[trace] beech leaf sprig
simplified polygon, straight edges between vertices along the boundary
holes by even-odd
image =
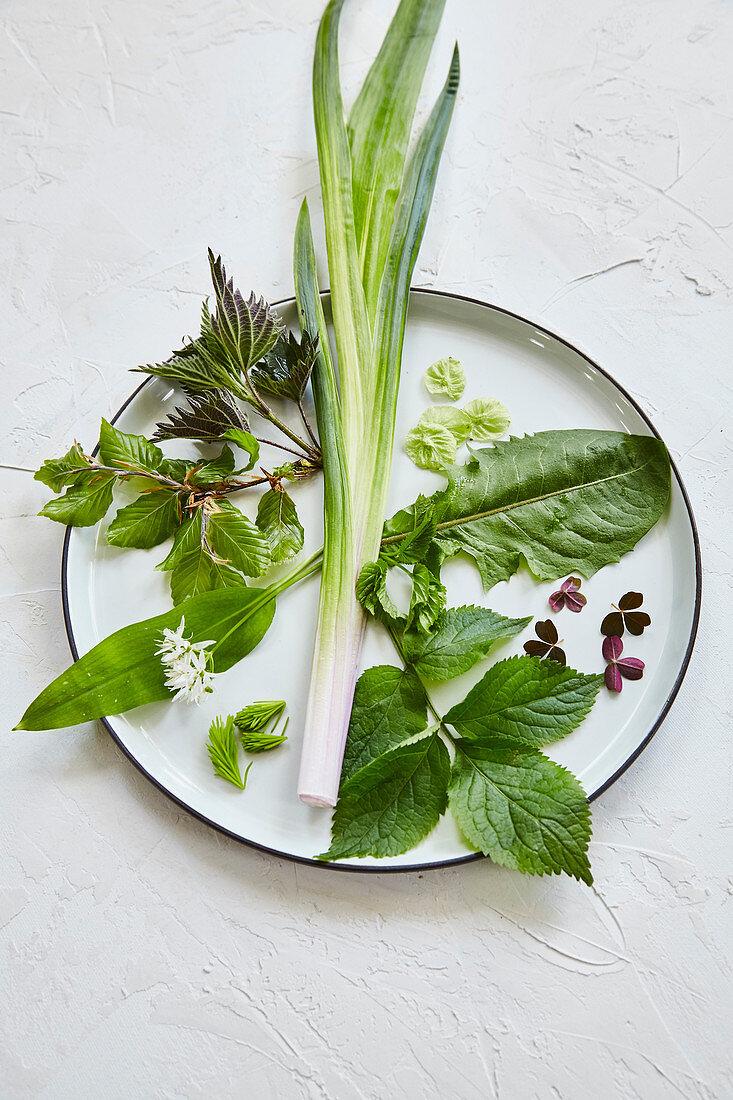
[[[632,681],[642,679],[645,663],[635,657],[623,657],[623,642],[619,636],[609,636],[604,639],[602,650],[603,656],[607,663],[605,674],[606,687],[611,691],[621,693],[624,678]]]
[[[553,611],[558,612],[565,606],[572,612],[580,613],[587,602],[587,598],[580,593],[581,582],[580,578],[570,576],[563,582],[560,589],[551,594],[548,601]]]

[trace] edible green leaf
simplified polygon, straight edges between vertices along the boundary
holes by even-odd
[[[86,485],[72,486],[62,495],[47,502],[38,514],[64,524],[81,527],[94,525],[105,515],[112,503],[115,475],[99,474]]]
[[[224,433],[224,437],[234,443],[249,455],[249,461],[244,469],[250,470],[259,457],[259,444],[256,438],[249,432],[241,429],[231,428]]]
[[[669,458],[663,443],[655,437],[589,430],[550,431],[497,443],[491,448],[475,450],[469,463],[448,470],[449,487],[395,515],[385,526],[386,546],[401,539],[430,508],[437,524],[435,544],[445,558],[463,550],[475,559],[486,589],[516,572],[523,558],[538,578],[550,581],[574,572],[588,578],[603,566],[620,560],[658,520],[666,507],[670,484]]]
[[[118,510],[107,531],[106,537],[108,543],[123,547],[150,548],[162,542],[173,534],[180,524],[179,498],[177,493],[161,489],[138,497],[134,502]]]
[[[235,466],[234,452],[225,444],[219,455],[203,462],[189,475],[189,482],[197,486],[204,486],[225,480],[233,473]]]
[[[267,356],[252,372],[252,382],[258,391],[297,402],[301,401],[316,360],[318,352],[318,340],[304,331],[299,342],[292,332],[286,337],[281,337]]]
[[[34,479],[45,484],[55,493],[60,493],[65,486],[78,484],[81,479],[88,479],[91,475],[83,470],[91,464],[79,445],[75,442],[65,455],[57,459],[46,459],[34,475]]]
[[[461,412],[467,426],[466,437],[476,441],[491,441],[507,431],[511,423],[508,409],[500,401],[493,399],[478,398],[465,405]]]
[[[427,714],[425,693],[418,679],[412,673],[387,665],[370,668],[361,675],[356,685],[341,774],[342,784],[371,761],[402,742],[422,732],[427,726]]]
[[[428,634],[409,631],[404,634],[403,645],[405,656],[420,675],[432,680],[446,680],[465,673],[479,660],[486,656],[495,642],[515,636],[531,621],[531,617],[515,619],[502,616],[493,611],[475,606],[466,606],[447,610],[439,616],[432,632]]]
[[[471,843],[496,863],[530,874],[554,874],[565,872],[591,886],[593,880],[587,855],[591,831],[589,807],[582,787],[572,774],[535,750],[502,738],[484,738],[480,740],[458,740],[450,784],[450,808],[462,832]]]
[[[204,593],[187,601],[165,613],[122,628],[100,642],[44,689],[28,708],[16,729],[37,730],[54,729],[123,712],[149,702],[171,699],[171,692],[165,687],[165,671],[156,650],[160,645],[164,628],[177,629],[183,616],[187,635],[192,642],[212,639],[213,672],[224,672],[248,653],[259,643],[269,627],[275,611],[275,599],[268,590],[250,587]]]
[[[232,716],[224,718],[215,718],[210,727],[207,748],[215,773],[243,791],[246,786],[247,777],[251,763],[247,768],[243,778],[241,774],[238,756],[239,748]]]
[[[105,419],[102,419],[100,428],[99,455],[103,465],[127,470],[131,468],[157,472],[164,460],[162,451],[151,443],[143,436],[123,433]]]
[[[216,257],[209,248],[209,261],[217,308],[210,320],[211,331],[220,342],[223,349],[246,370],[263,358],[273,347],[284,328],[283,323],[261,297],[258,301],[252,293],[247,300],[233,285],[233,281],[228,278],[220,256]]]
[[[199,508],[192,518],[186,519],[176,533],[172,547],[165,560],[155,568],[171,572],[170,583],[171,595],[174,605],[180,604],[185,599],[218,589],[243,587],[246,583],[242,574],[224,562],[214,561],[202,537],[202,516]]]
[[[581,674],[554,661],[545,661],[536,657],[514,656],[493,665],[462,701],[457,704],[444,716],[444,720],[455,728],[461,736],[474,738],[489,735],[508,736],[531,746],[538,747],[559,740],[574,730],[588,714],[603,683],[603,676]]]
[[[411,574],[413,587],[406,626],[423,633],[430,631],[439,615],[445,607],[446,601],[446,590],[439,578],[426,565],[419,563],[414,565]]]
[[[262,575],[270,564],[270,555],[267,540],[260,530],[238,509],[227,500],[218,501],[219,511],[209,516],[207,533],[209,542],[216,555],[234,568],[239,570],[247,576],[256,577]]]
[[[230,429],[238,429],[248,434],[249,427],[246,417],[238,408],[226,390],[220,389],[188,397],[188,406],[184,408],[176,407],[167,420],[157,424],[157,429],[153,437],[155,442],[176,438],[195,439],[205,442],[215,442],[221,440]]]
[[[332,823],[332,841],[329,850],[317,858],[327,860],[365,856],[395,856],[410,849],[431,831],[445,811],[447,803],[447,790],[450,774],[450,759],[447,749],[436,732],[416,741],[399,746],[380,756],[349,779],[341,788]]]
[[[448,356],[435,362],[425,371],[424,380],[426,388],[432,395],[444,394],[454,401],[459,399],[464,392],[466,381],[465,372],[460,361]]]
[[[405,449],[409,458],[420,468],[443,472],[456,459],[457,440],[449,429],[438,423],[433,424],[420,422],[406,435]]]
[[[462,410],[455,406],[445,405],[434,405],[425,409],[419,419],[418,426],[431,426],[438,425],[448,430],[454,437],[458,446],[467,440],[470,434],[470,424],[469,419]]]
[[[297,511],[291,497],[282,488],[267,490],[259,501],[256,522],[257,526],[267,539],[273,563],[280,563],[293,556],[303,548],[304,530],[298,518]]]

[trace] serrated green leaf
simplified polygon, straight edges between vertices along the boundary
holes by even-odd
[[[233,280],[228,278],[220,256],[215,257],[209,248],[209,263],[216,299],[217,309],[210,319],[210,330],[229,354],[245,368],[249,369],[270,351],[283,331],[284,325],[263,299],[256,299],[252,292],[247,300],[233,285]]]
[[[118,510],[107,531],[106,537],[109,544],[122,547],[149,548],[159,544],[172,535],[180,525],[180,510],[178,493],[162,489],[154,492],[143,494],[130,504]]]
[[[271,561],[267,540],[260,530],[238,509],[227,500],[220,500],[218,504],[220,511],[208,516],[207,537],[210,545],[216,555],[232,567],[251,577],[261,576],[266,570]]]
[[[372,856],[381,857],[398,855],[410,849],[431,831],[445,811],[447,804],[447,790],[450,774],[450,759],[447,749],[438,735],[434,733],[413,742],[399,746],[380,756],[350,778],[341,788],[332,823],[332,841],[329,850],[317,858],[328,861],[350,857]]]
[[[367,764],[393,747],[423,731],[427,726],[427,707],[425,693],[418,679],[410,672],[386,665],[369,668],[361,675],[356,685],[344,755],[341,776],[342,784]]]
[[[318,356],[318,340],[310,337],[308,333],[304,332],[299,342],[292,332],[287,337],[282,336],[265,358],[252,372],[252,381],[257,391],[298,402],[302,400],[307,384]]]
[[[400,619],[400,611],[391,599],[387,590],[386,581],[389,563],[379,560],[364,565],[357,580],[356,591],[357,598],[364,608],[375,617],[389,625],[396,625]]]
[[[238,408],[226,390],[213,390],[188,398],[188,405],[184,408],[176,407],[174,412],[169,414],[168,419],[157,424],[157,429],[153,437],[156,442],[175,438],[196,439],[205,442],[215,442],[221,440],[231,428],[248,433],[249,425],[246,417]]]
[[[122,432],[106,420],[102,418],[100,430],[99,453],[101,463],[106,466],[117,467],[124,470],[131,468],[142,469],[157,473],[164,460],[162,451],[142,436]]]
[[[34,480],[42,482],[55,493],[60,493],[65,486],[76,485],[83,479],[87,480],[94,474],[84,472],[84,468],[89,467],[90,463],[78,443],[74,443],[65,455],[57,459],[46,459],[34,475]]]
[[[665,445],[655,437],[592,430],[550,431],[496,443],[492,448],[475,450],[469,463],[448,470],[449,487],[395,515],[384,528],[386,540],[414,529],[416,507],[420,513],[431,505],[437,525],[435,543],[444,557],[463,551],[475,559],[486,590],[499,581],[509,579],[524,559],[538,578],[550,581],[574,572],[587,577],[629,552],[662,515],[669,495],[670,467]]]
[[[112,503],[115,474],[100,474],[86,485],[70,488],[62,495],[47,502],[38,514],[64,524],[81,527],[94,525],[105,515]]]
[[[266,538],[269,546],[272,562],[278,564],[292,557],[303,548],[304,530],[298,518],[296,507],[289,495],[283,489],[269,489],[260,499],[256,520],[257,526]]]
[[[192,518],[186,519],[176,533],[172,547],[166,558],[155,568],[171,572],[170,583],[171,597],[175,606],[188,598],[219,589],[244,587],[246,583],[242,574],[225,563],[214,561],[202,539],[202,516],[199,508]]]
[[[186,601],[165,613],[122,628],[99,643],[47,687],[28,708],[16,729],[32,730],[55,729],[106,716],[118,714],[146,703],[171,699],[171,693],[165,685],[165,669],[155,651],[161,643],[163,628],[177,629],[183,616],[186,636],[192,641],[214,640],[211,650],[214,672],[224,672],[253,649],[266,633],[274,615],[275,601],[268,589],[248,588],[211,592]]]
[[[425,565],[418,563],[413,566],[411,574],[413,587],[406,623],[407,627],[423,633],[430,631],[440,613],[444,610],[446,602],[446,590],[439,578]]]
[[[446,680],[465,673],[479,660],[486,656],[495,642],[515,636],[531,621],[531,617],[515,619],[502,616],[493,611],[476,606],[466,606],[447,610],[439,616],[431,633],[427,635],[411,631],[405,633],[403,639],[404,654],[420,675],[432,680]]]
[[[484,738],[479,740],[458,740],[451,776],[449,796],[451,812],[468,841],[497,863],[530,874],[555,874],[564,872],[590,885],[593,881],[587,854],[591,832],[589,807],[582,786],[572,774],[535,750],[502,738]]]
[[[425,386],[429,393],[433,395],[445,394],[453,401],[458,400],[464,392],[466,381],[465,372],[460,361],[450,357],[446,357],[435,362],[427,369],[424,375]]]
[[[514,656],[493,665],[462,701],[455,705],[443,718],[464,737],[473,738],[491,735],[510,737],[531,746],[538,747],[561,739],[574,730],[588,714],[603,683],[603,675],[585,675],[552,661],[543,661],[536,657]]]

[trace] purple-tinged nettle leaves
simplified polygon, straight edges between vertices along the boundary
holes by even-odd
[[[176,407],[174,412],[169,414],[168,419],[157,424],[153,440],[157,442],[176,438],[195,439],[205,442],[215,442],[221,440],[230,428],[248,432],[249,426],[246,418],[225,390],[212,390],[203,394],[189,397],[187,408]]]
[[[215,257],[210,248],[208,255],[216,302],[216,310],[210,319],[211,330],[230,354],[248,370],[271,350],[284,330],[284,324],[262,297],[257,299],[252,292],[247,300],[233,285],[233,279],[228,278],[220,256]]]
[[[535,631],[538,639],[531,639],[524,643],[523,648],[528,655],[555,661],[562,665],[566,665],[566,654],[558,645],[564,640],[558,638],[558,633],[553,621],[549,620],[538,621],[535,625]]]
[[[601,625],[601,632],[608,637],[613,636],[619,637],[623,636],[625,630],[635,636],[640,636],[651,623],[651,618],[647,613],[639,610],[643,602],[643,596],[640,592],[629,591],[619,600],[618,605],[611,605],[616,609],[604,618]]]
[[[623,685],[623,679],[637,680],[642,678],[645,665],[641,660],[631,657],[623,657],[623,642],[619,636],[607,636],[604,640],[602,648],[603,657],[607,662],[605,673],[605,682],[608,689],[615,692],[621,692]]]
[[[288,398],[296,402],[301,402],[318,354],[318,338],[312,339],[305,331],[300,341],[291,333],[286,337],[280,337],[275,345],[253,372],[252,381],[258,391],[278,397]]]
[[[587,603],[586,597],[580,593],[581,579],[571,576],[562,583],[560,590],[553,592],[549,598],[549,603],[553,611],[557,612],[566,606],[571,612],[579,613]]]

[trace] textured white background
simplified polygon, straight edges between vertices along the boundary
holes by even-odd
[[[308,72],[322,0],[2,0],[0,192],[4,229],[0,240],[3,506],[0,634],[3,662],[0,930],[1,1097],[8,1098],[388,1098],[721,1098],[733,1096],[730,1032],[732,924],[730,734],[730,481],[731,301],[733,294],[733,8],[720,0],[449,0],[431,74],[437,90],[456,36],[462,47],[463,83],[416,282],[485,297],[565,334],[615,374],[651,414],[681,466],[698,517],[706,567],[706,593],[697,652],[673,712],[640,760],[594,806],[593,890],[564,879],[529,880],[484,863],[418,876],[357,877],[290,865],[249,851],[188,818],[145,781],[95,725],[51,734],[7,734],[30,698],[69,662],[59,598],[60,528],[34,516],[48,494],[24,472],[78,437],[93,444],[100,415],[113,413],[134,384],[127,367],[164,356],[195,323],[206,285],[205,248],[210,243],[229,257],[242,285],[275,297],[289,293],[292,228],[302,194],[317,194]],[[387,0],[350,1],[344,21],[344,82],[352,93],[392,9]]]

